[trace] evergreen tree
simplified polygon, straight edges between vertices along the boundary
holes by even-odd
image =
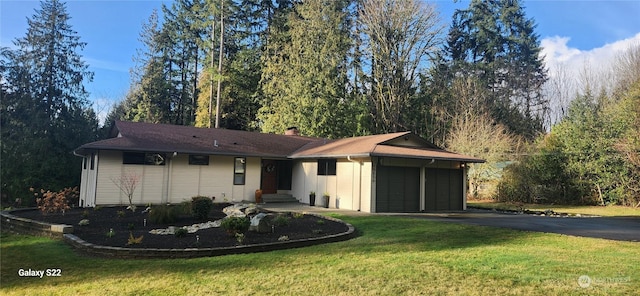
[[[158,11],[154,10],[146,23],[143,24],[139,39],[144,46],[143,50],[138,48],[135,59],[136,65],[131,71],[132,75],[132,83],[130,89],[125,98],[125,103],[120,104],[119,116],[115,119],[159,123],[171,123],[172,112],[171,99],[171,86],[167,66],[172,63],[168,60],[170,56],[170,51],[166,44],[170,41],[168,35],[161,29]]]
[[[139,121],[185,125],[191,125],[195,121],[196,107],[198,92],[198,80],[204,59],[205,37],[205,26],[209,21],[209,14],[205,3],[200,0],[182,0],[173,2],[171,8],[163,5],[162,9],[164,20],[160,21],[157,10],[153,12],[148,21],[143,27],[139,40],[145,45],[138,53],[136,67],[133,71],[134,80],[126,99],[128,108],[125,112],[125,119]]]
[[[288,15],[284,32],[281,27],[271,31],[267,60],[262,77],[262,91],[265,97],[259,116],[262,131],[281,133],[288,127],[295,126],[306,136],[339,137],[353,134],[355,130],[355,119],[350,111],[351,101],[347,89],[348,53],[351,49],[350,30],[351,26],[348,11],[349,1],[309,0],[295,5],[293,10]]]
[[[73,149],[96,138],[97,132],[97,123],[96,116],[89,104],[84,83],[92,80],[93,76],[78,51],[83,49],[86,45],[68,23],[70,17],[63,2],[56,0],[41,1],[41,7],[28,21],[28,28],[26,36],[15,40],[16,50],[2,49],[2,79],[0,79],[2,95],[2,192],[12,197],[19,197],[28,192],[29,187],[43,188],[51,190],[59,190],[65,187],[79,185],[81,159],[72,154]]]
[[[455,77],[470,76],[483,82],[490,94],[484,103],[490,110],[492,116],[515,133],[531,139],[543,130],[545,117],[548,111],[548,102],[541,94],[542,86],[547,79],[547,74],[540,53],[538,37],[534,32],[535,24],[533,20],[526,18],[520,2],[516,0],[473,0],[468,9],[455,11],[447,42],[444,64],[433,76]]]
[[[268,18],[273,12],[274,7],[272,1],[258,0],[244,0],[242,1],[227,1],[224,5],[225,20],[224,31],[223,73],[217,73],[218,62],[219,22],[219,1],[211,2],[211,10],[216,22],[209,26],[209,30],[216,28],[211,36],[210,49],[204,66],[208,69],[202,74],[198,100],[196,126],[212,126],[215,119],[215,106],[209,106],[210,101],[215,105],[215,99],[211,99],[217,86],[217,80],[220,76],[223,80],[221,95],[221,111],[220,126],[225,128],[243,130],[256,130],[256,116],[259,104],[256,94],[258,90],[261,70],[261,58],[265,43]],[[214,82],[212,90],[210,81]]]

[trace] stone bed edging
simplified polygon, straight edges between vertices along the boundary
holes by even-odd
[[[313,213],[304,213],[306,214],[344,224],[348,227],[347,232],[319,237],[261,244],[241,245],[229,247],[173,249],[145,248],[128,248],[97,245],[85,241],[73,234],[73,226],[61,224],[54,224],[37,221],[12,215],[14,211],[33,210],[33,208],[0,212],[2,230],[16,233],[50,237],[63,240],[78,252],[88,255],[107,258],[130,259],[157,259],[186,258],[209,257],[236,254],[262,252],[303,247],[321,244],[348,240],[356,236],[355,228],[350,224],[338,219]]]

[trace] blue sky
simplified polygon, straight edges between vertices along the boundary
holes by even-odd
[[[537,23],[537,32],[543,45],[548,67],[552,68],[561,63],[567,67],[578,67],[587,59],[592,59],[596,63],[604,63],[617,52],[633,44],[640,44],[640,0],[616,0],[596,1],[592,0],[550,1],[523,1],[526,15]],[[71,17],[70,24],[88,46],[81,53],[95,74],[94,81],[86,85],[91,93],[90,97],[95,103],[94,107],[101,113],[125,96],[130,84],[129,70],[134,64],[132,59],[140,45],[137,39],[142,25],[147,20],[153,9],[160,9],[163,2],[171,4],[171,1],[132,0],[128,1],[96,0],[75,1],[67,1],[67,10]],[[0,0],[0,46],[11,46],[14,39],[25,35],[27,27],[27,17],[32,17],[39,5],[39,1],[19,0]],[[465,9],[468,5],[468,1],[439,0],[434,2],[440,11],[444,26],[449,27],[454,9]]]

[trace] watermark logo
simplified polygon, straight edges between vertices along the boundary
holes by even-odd
[[[591,285],[592,281],[590,277],[586,275],[581,275],[578,279],[578,285],[583,288],[587,288]]]
[[[609,285],[626,284],[631,282],[631,276],[621,277],[591,277],[587,275],[581,275],[577,281],[578,285],[582,288],[587,288],[598,285]]]

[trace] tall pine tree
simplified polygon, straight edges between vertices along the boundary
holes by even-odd
[[[58,190],[64,187],[79,185],[81,159],[73,155],[72,151],[80,145],[96,139],[97,123],[96,117],[87,99],[88,94],[84,87],[84,83],[92,81],[93,75],[79,53],[86,45],[68,23],[70,17],[63,2],[56,0],[47,0],[42,2],[39,10],[28,20],[28,29],[25,36],[14,41],[15,50],[2,49],[2,79],[0,79],[2,95],[1,111],[2,125],[2,193],[13,198],[24,196],[30,187]]]
[[[272,41],[269,45],[267,60],[262,77],[262,89],[265,99],[259,114],[263,132],[282,133],[287,127],[296,126],[304,134],[309,136],[340,137],[353,134],[355,130],[355,118],[349,110],[351,104],[347,88],[348,82],[348,54],[352,47],[350,35],[351,24],[348,11],[349,1],[310,0],[294,5],[294,9],[287,16],[285,30],[271,30]],[[338,127],[335,122],[341,122]]]
[[[518,0],[472,0],[468,9],[455,11],[447,42],[445,58],[431,77],[437,80],[447,76],[452,80],[438,85],[452,85],[453,80],[463,77],[471,78],[482,82],[490,94],[483,103],[496,121],[505,125],[513,132],[531,139],[544,129],[544,121],[548,111],[548,102],[542,95],[542,86],[547,79],[547,73],[542,60],[538,38],[534,31],[535,25],[534,20],[526,18],[523,8]]]

